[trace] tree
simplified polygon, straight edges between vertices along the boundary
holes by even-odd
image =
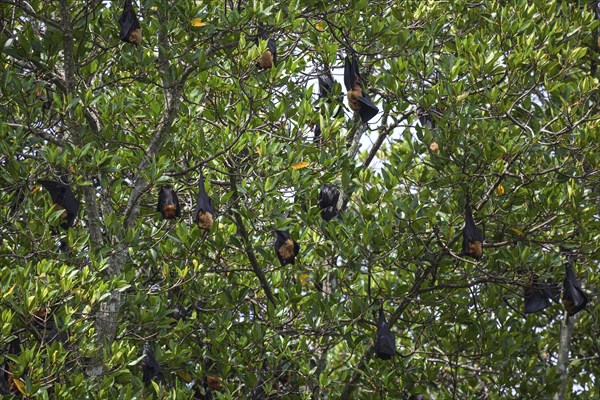
[[[247,2],[144,0],[134,4],[144,36],[139,46],[119,41],[120,2],[57,0],[1,0],[2,36],[0,115],[1,250],[0,295],[1,314],[0,361],[13,383],[14,396],[128,398],[147,397],[200,398],[210,393],[220,398],[312,398],[341,399],[404,398],[420,393],[429,398],[548,398],[576,392],[588,399],[598,395],[598,275],[599,136],[597,20],[588,3],[531,0],[464,2]],[[556,303],[541,313],[522,315],[523,291],[532,279],[561,281],[569,259],[592,302],[561,331],[562,307]],[[340,102],[344,56],[357,57],[364,89],[382,111],[366,125]],[[63,180],[83,203],[75,227],[61,229],[61,214],[38,179]],[[478,262],[461,256],[460,245],[467,194],[471,196],[475,222],[485,233],[484,257]],[[377,312],[382,304],[396,339],[397,356],[388,362],[372,358]],[[201,170],[217,209],[213,228],[206,233],[194,224],[193,213]],[[340,188],[348,203],[339,216],[325,223],[317,205],[317,194],[324,183]],[[273,249],[274,229],[287,230],[302,247],[294,265],[281,266]],[[177,190],[183,217],[172,221],[162,220],[155,207],[159,187],[168,183]],[[145,344],[153,353],[165,377],[144,388],[141,367]],[[260,24],[277,44],[277,64],[264,71],[255,65],[268,43],[257,35]],[[329,66],[337,82],[330,97],[319,99],[315,79]],[[559,351],[568,370],[564,376],[556,365]],[[312,140],[316,125],[322,131],[320,140]]]

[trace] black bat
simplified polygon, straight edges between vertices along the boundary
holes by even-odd
[[[329,98],[333,92],[333,88],[335,81],[328,67],[318,76],[319,92],[319,98]]]
[[[409,400],[425,400],[425,397],[421,394],[416,394],[418,395],[413,395],[409,397]]]
[[[384,360],[388,360],[394,356],[396,351],[395,346],[395,339],[389,327],[385,318],[382,306],[379,310],[379,315],[377,325],[377,329],[376,336],[374,342],[374,348],[376,357]]]
[[[565,267],[566,273],[563,283],[563,299],[562,299],[564,307],[567,312],[568,316],[574,315],[583,309],[584,309],[588,301],[587,297],[583,291],[573,270],[571,263],[567,262]]]
[[[481,230],[477,228],[474,222],[469,202],[470,202],[470,196],[467,196],[465,208],[465,226],[463,229],[462,255],[470,256],[477,260],[481,259],[483,252],[483,248],[484,236]]]
[[[136,45],[140,44],[142,37],[142,33],[140,25],[130,0],[125,0],[123,12],[119,20],[120,30],[120,39],[125,42],[132,43]]]
[[[176,217],[180,217],[180,207],[178,199],[177,194],[170,185],[164,185],[159,190],[159,194],[158,198],[157,211],[160,212],[165,219],[172,219]]]
[[[423,109],[419,107],[417,110],[417,115],[420,123],[422,127],[426,127],[430,129],[430,130],[434,130],[436,126],[434,121],[433,121],[431,112]]]
[[[204,182],[204,177],[201,171],[200,173],[199,186],[199,191],[197,199],[197,203],[195,211],[195,220],[200,228],[207,231],[210,230],[214,220],[214,204],[212,199],[208,195],[205,189]]]
[[[158,380],[163,380],[164,376],[159,365],[156,360],[150,345],[146,343],[143,351],[144,357],[141,363],[141,365],[143,376],[143,381],[146,386],[150,385],[151,381],[155,378],[158,378]]]
[[[274,247],[278,258],[282,266],[289,264],[294,264],[295,258],[299,252],[299,247],[298,243],[291,238],[289,232],[280,230],[276,230],[274,233],[275,237]]]
[[[267,50],[260,55],[258,62],[258,66],[264,69],[268,69],[276,66],[277,58],[277,54],[276,43],[274,39],[268,37],[268,33],[265,28],[261,25],[259,25],[258,30],[258,36],[259,38],[267,41]]]
[[[344,199],[343,193],[338,189],[332,186],[326,184],[321,187],[318,197],[318,206],[320,207],[322,217],[326,222],[337,216],[343,207]]]
[[[524,314],[540,312],[552,304],[550,300],[557,302],[560,302],[560,289],[556,282],[550,281],[545,283],[543,282],[538,282],[536,277],[534,275],[528,284],[524,289],[524,297],[525,299]]]
[[[45,180],[40,180],[39,182],[50,194],[56,209],[62,209],[66,211],[61,216],[62,221],[61,226],[62,228],[67,229],[73,225],[74,221],[78,214],[80,205],[79,201],[75,197],[69,186],[60,182]]]
[[[371,119],[380,111],[373,103],[367,94],[363,89],[361,79],[359,72],[357,59],[354,56],[351,61],[349,56],[346,56],[345,61],[344,80],[347,92],[348,102],[351,109],[359,114],[363,123],[367,123]]]

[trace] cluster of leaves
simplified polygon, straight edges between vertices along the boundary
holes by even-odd
[[[598,61],[598,23],[587,2],[527,0],[464,2],[316,1],[265,2],[143,0],[135,5],[144,36],[139,47],[118,41],[120,4],[98,0],[0,0],[1,31],[0,78],[0,361],[19,382],[17,396],[70,398],[207,397],[206,376],[221,377],[217,398],[250,398],[260,386],[269,398],[403,398],[419,392],[433,398],[546,398],[558,392],[559,304],[525,319],[521,311],[523,290],[531,275],[562,280],[565,250],[573,255],[577,272],[593,303],[577,319],[571,342],[570,385],[587,398],[597,394],[599,310],[594,301],[600,282],[598,277],[600,181],[599,79],[590,72]],[[343,104],[317,99],[315,79],[326,65],[341,82],[341,67],[346,54],[358,56],[366,89],[382,112],[364,127]],[[67,232],[58,228],[60,217],[45,190],[35,190],[38,180],[65,178],[83,203],[78,224]],[[472,196],[476,220],[486,233],[485,257],[477,263],[461,258],[459,241],[466,193]],[[392,361],[371,360],[376,312],[384,302],[399,353]],[[207,235],[191,221],[200,168],[208,180],[206,186],[217,207],[217,220]],[[325,224],[317,206],[317,192],[325,182],[343,189],[349,201],[342,215]],[[155,210],[157,187],[167,183],[175,187],[183,208],[181,220],[163,221]],[[280,266],[272,247],[274,229],[289,230],[302,247],[295,265]],[[278,47],[278,66],[261,72],[255,64],[267,43],[255,40],[259,22],[265,25]],[[150,343],[165,378],[144,388],[140,364],[144,343]],[[22,351],[17,356],[4,350],[18,336]],[[313,127],[320,123],[323,140],[313,142]],[[335,85],[332,99],[342,95],[341,85]],[[418,123],[423,111],[433,124]],[[50,326],[65,335],[47,336]],[[291,378],[282,382],[282,365]],[[39,325],[41,309],[48,323]],[[62,253],[59,239],[69,247]]]

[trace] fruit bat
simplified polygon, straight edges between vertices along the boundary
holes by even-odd
[[[383,308],[379,308],[379,315],[377,325],[377,330],[375,339],[374,344],[375,355],[379,358],[385,360],[392,358],[395,354],[395,339],[389,327],[385,318]]]
[[[416,394],[418,395],[414,395],[410,396],[409,400],[425,400],[425,397],[421,394]]]
[[[470,256],[477,260],[481,259],[483,252],[483,245],[484,237],[482,231],[478,228],[475,225],[469,203],[470,201],[470,196],[467,196],[465,208],[465,226],[463,229],[463,241],[462,246],[463,250],[462,255]]]
[[[143,374],[143,381],[146,386],[150,385],[150,382],[156,377],[160,380],[164,380],[164,376],[162,372],[160,367],[156,361],[150,345],[146,343],[143,351],[144,357],[141,363],[141,366]]]
[[[61,215],[61,227],[67,229],[73,225],[74,221],[78,214],[80,205],[78,200],[75,197],[69,186],[59,182],[47,180],[40,180],[39,182],[50,194],[56,209],[61,210],[62,209],[66,211]]]
[[[159,195],[158,200],[157,211],[161,212],[164,219],[172,219],[176,217],[180,217],[180,208],[178,199],[177,194],[170,185],[164,185],[159,190]]]
[[[299,252],[299,247],[298,243],[291,238],[290,234],[286,231],[276,230],[274,233],[276,239],[274,243],[274,247],[278,258],[282,266],[289,264],[294,264],[295,258]]]
[[[132,4],[130,0],[126,0],[124,7],[123,12],[119,20],[120,30],[120,39],[125,42],[132,43],[136,45],[141,44],[142,34],[141,28],[140,26]]]
[[[363,123],[366,123],[374,117],[379,111],[379,110],[373,103],[367,94],[363,89],[361,79],[358,68],[358,62],[354,56],[351,61],[349,56],[346,56],[345,61],[344,80],[347,92],[348,102],[351,109],[359,114]]]
[[[533,276],[529,283],[524,289],[525,304],[524,309],[525,314],[542,311],[551,304],[550,299],[558,303],[560,299],[560,291],[558,286],[555,282],[551,281],[545,283],[537,281],[537,277]]]
[[[563,304],[568,316],[574,315],[586,307],[588,300],[580,285],[574,272],[571,264],[568,261],[565,266],[566,271],[566,275],[563,281]]]
[[[265,28],[261,25],[259,25],[258,30],[258,36],[259,38],[267,41],[267,50],[260,55],[258,62],[258,66],[264,69],[268,69],[276,66],[277,58],[276,43],[274,39],[268,37],[268,34]]]
[[[432,114],[430,112],[423,109],[419,107],[417,110],[417,115],[421,126],[429,128],[430,130],[434,130],[436,126],[435,127],[435,123],[432,118]]]
[[[210,230],[214,220],[214,205],[213,201],[206,192],[204,184],[204,177],[201,171],[199,182],[199,191],[197,199],[197,203],[195,211],[195,220],[200,228],[207,231]]]
[[[324,98],[326,99],[330,97],[333,92],[333,88],[335,80],[332,75],[330,70],[328,68],[318,76],[319,92],[319,98]]]
[[[339,214],[343,206],[344,199],[343,194],[340,190],[332,186],[326,184],[321,187],[318,197],[318,206],[320,207],[322,216],[325,221],[329,221],[334,217]]]

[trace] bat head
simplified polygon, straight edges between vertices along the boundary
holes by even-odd
[[[220,390],[221,388],[221,378],[213,376],[207,376],[206,379],[208,387],[213,390]]]

